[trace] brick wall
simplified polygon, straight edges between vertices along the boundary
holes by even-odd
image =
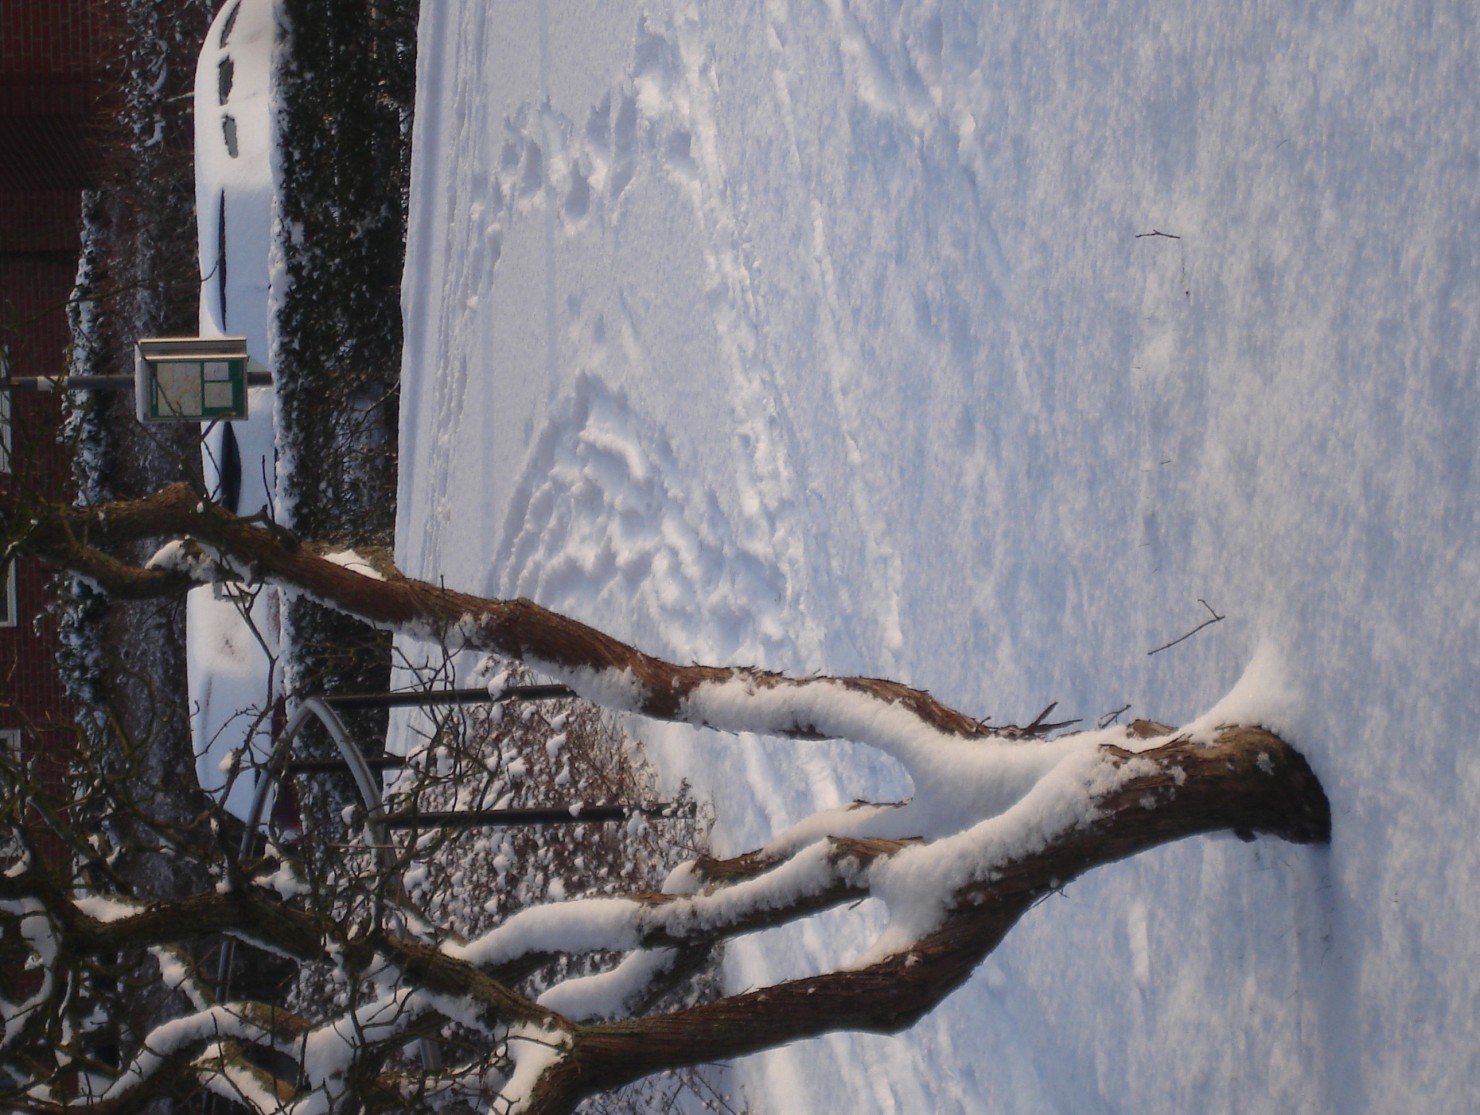
[[[23,748],[29,757],[41,758],[44,772],[59,790],[62,760],[74,741],[73,714],[56,671],[53,657],[58,637],[55,620],[47,613],[49,572],[32,559],[17,559],[13,573],[16,623],[0,628],[0,727],[21,729]],[[76,271],[76,210],[70,235],[74,244],[72,256],[0,254],[0,322],[25,324],[6,335],[7,355],[15,375],[56,374],[68,344],[63,305],[70,292]],[[67,461],[55,439],[61,416],[58,398],[50,394],[18,393],[11,399],[11,472],[0,479],[65,499]]]
[[[82,74],[96,67],[102,46],[99,4],[89,0],[6,0],[0,7],[0,74],[24,74],[38,76]]]
[[[78,228],[80,201],[75,193],[59,199],[53,212],[55,240],[41,250],[39,237],[33,229],[30,250],[0,252],[0,325],[5,326],[2,342],[12,376],[54,376],[64,369],[69,340],[65,307],[76,278],[79,247]],[[29,489],[60,497],[69,467],[55,440],[62,415],[58,399],[49,393],[19,392],[12,398],[12,474]],[[68,197],[71,209],[70,226],[64,219]],[[0,208],[10,200],[0,194]]]
[[[16,262],[11,256],[32,256],[38,253],[50,253],[71,260],[74,271],[80,244],[79,214],[80,210],[80,194],[76,189],[31,190],[20,192],[7,192],[0,190],[0,276],[0,298],[28,284],[22,273],[12,270]]]
[[[104,23],[109,6],[100,0],[0,0],[0,327],[12,375],[54,375],[63,370],[68,339],[63,308],[75,279],[79,246],[80,190],[94,183],[95,160],[88,137],[96,133],[96,112],[108,86],[109,42],[116,40]],[[46,608],[50,573],[33,560],[19,559],[14,570],[16,624],[0,628],[0,728],[20,728],[23,748],[55,779],[73,742],[72,714],[53,663],[58,631]],[[11,470],[0,481],[64,497],[68,465],[55,440],[61,411],[55,397],[24,393],[13,396],[11,407]]]
[[[17,614],[20,620],[12,627],[0,627],[0,645],[7,647],[3,658],[9,663],[5,687],[13,701],[11,707],[0,708],[0,727],[44,730],[62,729],[69,731],[72,722],[65,694],[56,673],[53,656],[57,641],[56,622],[45,610],[48,597],[49,573],[34,561],[21,560],[14,573]]]
[[[56,115],[5,115],[0,112],[0,152],[4,153],[0,168],[0,191],[10,192],[29,189],[48,190],[66,189],[75,192],[93,185],[96,178],[96,159],[88,142],[89,118],[86,114]]]
[[[4,0],[0,5],[0,191],[65,189],[78,190],[93,184],[95,177],[94,151],[88,139],[97,105],[109,87],[108,70],[114,60],[108,44],[116,41],[108,16],[117,7],[98,0]]]

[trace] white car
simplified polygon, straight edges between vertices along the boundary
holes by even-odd
[[[230,0],[217,14],[207,34],[198,65],[195,89],[196,198],[201,285],[199,325],[200,336],[245,336],[250,356],[268,365],[274,142],[271,85],[277,31],[273,0]],[[214,588],[192,590],[187,605],[189,687],[199,780],[206,791],[222,793],[237,753],[245,746],[262,758],[267,752],[282,685],[276,669],[280,616],[278,592],[266,589],[248,601]],[[247,419],[207,426],[202,444],[206,489],[222,504],[244,516],[273,510],[276,477],[273,388],[250,388]],[[251,798],[252,778],[244,776],[231,786],[225,805],[242,816]]]

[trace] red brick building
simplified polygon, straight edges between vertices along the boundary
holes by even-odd
[[[0,347],[8,373],[15,376],[56,375],[64,369],[68,339],[65,308],[78,268],[81,191],[95,182],[96,158],[90,137],[99,134],[100,103],[107,88],[106,6],[98,0],[4,0],[0,5]],[[0,575],[0,745],[24,746],[28,752],[46,754],[72,740],[72,715],[54,665],[55,625],[46,614],[48,572],[23,557]],[[55,440],[62,413],[55,397],[32,392],[0,393],[0,485],[23,485],[58,494],[65,492],[69,465]]]

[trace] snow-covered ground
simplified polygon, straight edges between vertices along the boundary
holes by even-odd
[[[1033,911],[964,988],[903,1037],[838,1036],[743,1061],[736,1079],[760,1111],[1467,1112],[1480,1079],[1480,844],[1471,835],[1480,807],[1480,522],[1475,445],[1480,422],[1480,113],[1475,16],[1466,3],[1001,5],[861,0],[446,2],[423,5],[406,307],[398,557],[405,572],[495,595],[525,594],[673,658],[897,677],[993,720],[1029,720],[1048,700],[1090,724],[1111,711],[1185,722],[1216,702],[1252,664],[1252,706],[1307,752],[1331,795],[1336,830],[1330,851],[1220,839],[1190,841],[1094,874]],[[645,730],[668,777],[689,776],[718,802],[720,852],[752,847],[816,808],[910,789],[890,762],[858,747],[714,736],[665,727]],[[866,948],[880,920],[871,905],[732,947],[727,978],[738,988],[805,973]],[[1227,618],[1152,656],[1210,615]]]

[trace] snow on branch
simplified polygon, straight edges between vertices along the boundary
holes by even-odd
[[[236,518],[179,484],[142,500],[58,512],[29,531],[23,544],[48,561],[108,574],[123,591],[143,591],[224,577],[271,582],[393,631],[525,662],[605,706],[728,732],[768,733],[800,740],[840,736],[875,748],[899,761],[913,784],[910,799],[823,811],[740,857],[699,860],[671,874],[664,893],[578,899],[525,910],[466,943],[417,939],[391,899],[370,923],[338,924],[333,911],[250,884],[144,907],[27,888],[22,877],[0,878],[0,913],[17,923],[48,977],[73,952],[156,947],[168,982],[190,996],[188,1012],[155,1029],[111,1080],[105,1099],[146,1093],[156,1078],[183,1071],[260,1111],[284,1109],[301,1115],[352,1107],[372,1088],[404,1089],[386,1060],[408,1042],[451,1025],[473,1048],[460,1063],[422,1074],[417,1085],[510,1110],[568,1111],[585,1096],[654,1071],[732,1057],[842,1028],[894,1031],[911,1024],[957,987],[1030,906],[1089,869],[1189,835],[1223,829],[1308,843],[1329,840],[1330,808],[1310,767],[1284,740],[1260,728],[1212,718],[1180,733],[1144,722],[1044,740],[1045,725],[991,727],[910,686],[875,678],[792,677],[748,668],[670,663],[526,599],[496,600],[460,593],[317,548],[267,524]],[[675,1010],[648,1014],[651,993],[714,943],[864,897],[882,899],[889,919],[879,938],[847,967]],[[168,946],[225,932],[304,962],[335,961],[353,976],[348,1000],[309,1020],[272,1022],[250,1003],[213,1003]],[[547,960],[593,953],[625,954],[612,968],[520,995],[521,981]],[[172,538],[145,570],[127,570],[107,555],[119,542]],[[237,1054],[244,1043],[293,1058],[295,1080],[279,1081]],[[14,1018],[46,1006],[35,996],[7,1009],[7,1044]]]

